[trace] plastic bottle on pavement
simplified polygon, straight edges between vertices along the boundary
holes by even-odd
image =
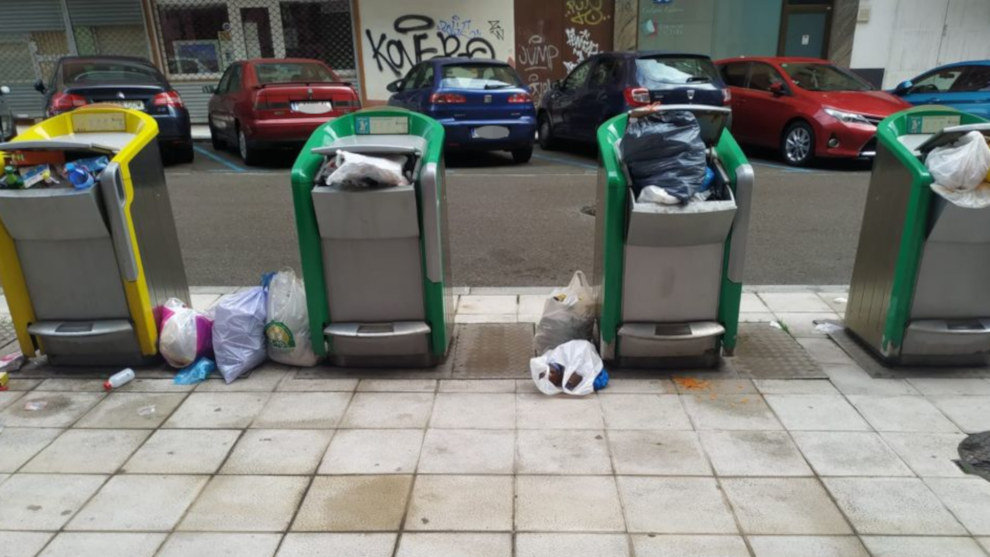
[[[117,388],[127,383],[135,378],[135,372],[130,368],[126,368],[112,375],[104,384],[104,389],[107,391]]]

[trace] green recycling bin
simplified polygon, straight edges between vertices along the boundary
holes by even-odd
[[[885,363],[919,365],[981,364],[987,362],[990,346],[990,208],[968,208],[957,205],[932,189],[933,179],[923,162],[933,148],[950,144],[969,131],[977,130],[990,138],[990,123],[976,116],[941,106],[920,106],[891,115],[877,125],[878,146],[871,177],[845,316],[846,327]]]
[[[717,366],[722,350],[731,355],[736,343],[744,261],[754,176],[751,166],[726,127],[731,113],[728,108],[699,105],[663,105],[616,116],[603,124],[596,132],[602,165],[599,173],[596,218],[595,280],[600,300],[600,350],[603,358],[623,366]],[[713,196],[704,201],[692,201],[685,206],[665,206],[637,200],[619,148],[630,119],[669,111],[691,111],[697,118],[706,147],[708,167],[714,171]]]
[[[422,114],[395,108],[365,109],[328,122],[314,131],[292,168],[292,191],[312,337],[317,354],[327,355],[333,365],[352,367],[415,367],[435,365],[445,358],[452,340],[454,307],[451,287],[443,155],[444,129],[438,122]],[[387,158],[402,162],[402,170],[411,185],[359,188],[342,188],[326,185],[327,165],[333,163],[339,151]]]

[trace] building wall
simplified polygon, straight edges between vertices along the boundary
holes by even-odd
[[[648,0],[640,0],[637,48],[641,50],[670,50],[706,54],[716,58],[744,55],[775,55],[777,51],[782,0],[693,0],[689,2],[678,1],[661,4]]]

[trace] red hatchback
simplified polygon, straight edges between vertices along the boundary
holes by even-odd
[[[912,106],[899,98],[879,90],[852,73],[822,59],[777,57],[742,57],[720,60],[715,63],[731,92],[732,134],[742,143],[778,148],[786,163],[796,166],[806,165],[815,157],[871,157],[875,154],[876,126],[886,116]]]
[[[204,88],[212,96],[209,102],[208,121],[213,146],[217,149],[227,146],[235,147],[246,164],[253,164],[261,149],[283,146],[294,146],[305,142],[318,126],[336,117],[360,109],[360,102],[354,89],[339,79],[330,68],[320,61],[309,59],[256,59],[232,63],[224,73],[218,85]]]

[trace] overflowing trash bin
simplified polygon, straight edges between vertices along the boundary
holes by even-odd
[[[157,142],[158,128],[154,119],[140,112],[106,105],[96,105],[61,114],[37,124],[9,142],[0,144],[0,162],[4,168],[0,189],[0,276],[21,350],[25,355],[46,354],[53,365],[137,365],[153,359],[157,353],[157,310],[169,298],[191,301]]]
[[[910,365],[981,364],[986,362],[990,353],[990,217],[990,177],[974,175],[973,165],[983,160],[982,172],[986,172],[988,157],[986,142],[990,135],[990,123],[975,116],[942,106],[920,106],[892,115],[878,124],[878,148],[872,171],[845,316],[846,327],[884,362]]]
[[[317,355],[327,355],[330,363],[340,366],[389,367],[434,365],[445,358],[452,339],[454,306],[451,288],[443,155],[444,127],[427,116],[400,109],[365,109],[326,123],[315,131],[295,162],[292,173],[292,188],[313,347]]]
[[[723,349],[728,354],[735,348],[747,233],[754,177],[752,169],[726,127],[731,112],[728,108],[698,105],[656,105],[616,116],[600,126],[597,136],[603,168],[599,172],[596,214],[595,283],[600,299],[599,333],[601,357],[622,366],[716,365]]]

